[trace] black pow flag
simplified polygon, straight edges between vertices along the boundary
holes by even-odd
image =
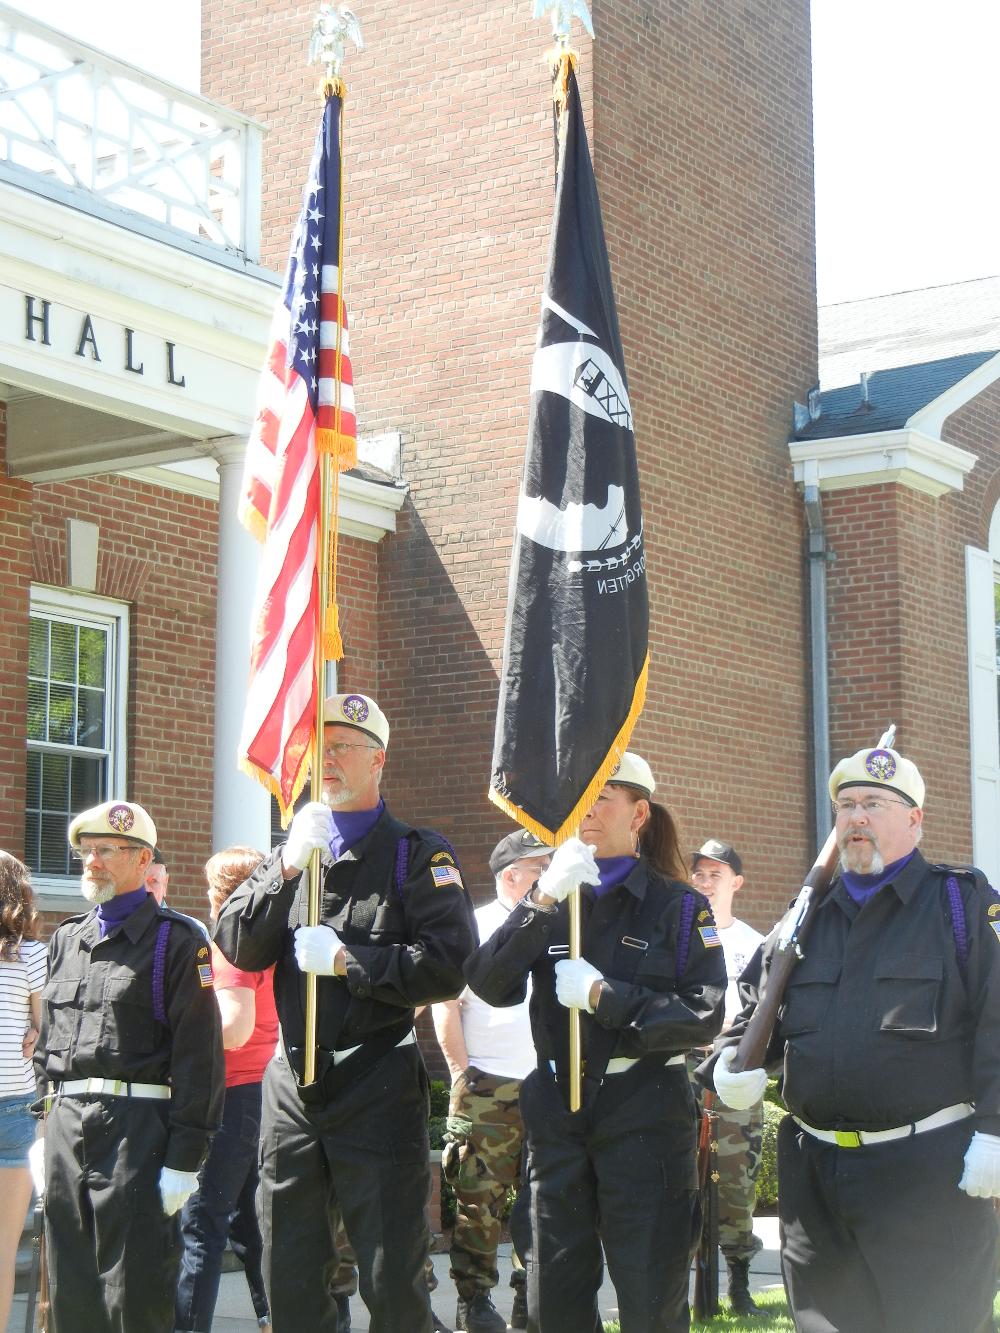
[[[643,529],[631,408],[600,207],[575,77],[570,70],[565,110],[561,114],[555,209],[539,332],[532,370],[530,426],[514,541],[490,798],[542,839],[557,843],[574,832],[622,755],[643,705],[648,669],[648,610]]]

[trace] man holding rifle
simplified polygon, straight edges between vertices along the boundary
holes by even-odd
[[[371,1333],[432,1333],[432,1319],[424,1273],[429,1237],[424,1213],[430,1190],[427,1120],[428,1078],[413,1035],[414,1007],[454,997],[463,988],[462,964],[478,941],[472,910],[453,851],[441,835],[395,820],[379,796],[379,785],[389,737],[389,723],[376,701],[360,694],[337,694],[324,701],[323,802],[308,803],[293,819],[286,844],[278,848],[224,904],[216,926],[216,941],[226,958],[241,968],[260,971],[275,963],[274,984],[280,1027],[279,1051],[264,1073],[259,1205],[265,1242],[264,1267],[274,1333],[338,1333],[338,1307],[328,1283],[338,1261],[334,1238],[341,1216],[356,1251],[361,1292],[371,1314]],[[318,974],[316,1082],[303,1083],[305,975]],[[301,877],[316,847],[323,853],[322,925],[306,927],[306,894]]]
[[[978,870],[928,864],[920,853],[925,785],[915,765],[887,745],[860,751],[838,764],[830,778],[841,871],[815,909],[801,960],[791,971],[764,1064],[784,1066],[784,1098],[791,1113],[779,1130],[778,1163],[783,1276],[799,1333],[970,1333],[991,1329],[996,1224],[990,1199],[1000,1196],[1000,900]],[[765,990],[782,932],[774,931],[743,981],[749,1004],[725,1039],[713,1072],[719,1098],[736,1109],[754,1104],[767,1081],[764,1068],[733,1070],[738,1042]]]

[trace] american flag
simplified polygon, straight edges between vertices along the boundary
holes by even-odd
[[[307,775],[317,708],[315,654],[320,615],[317,558],[320,493],[319,451],[332,451],[336,467],[352,466],[356,456],[356,426],[346,310],[340,294],[341,232],[341,96],[328,95],[289,255],[283,294],[276,307],[268,356],[261,378],[255,422],[249,439],[239,513],[241,521],[263,544],[254,617],[248,694],[240,747],[240,766],[267,786],[279,802],[284,823]]]

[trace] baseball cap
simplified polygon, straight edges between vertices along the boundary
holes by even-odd
[[[489,858],[489,866],[492,873],[497,876],[508,866],[521,859],[539,858],[552,854],[553,848],[545,844],[528,830],[520,829],[507,835],[499,841]]]

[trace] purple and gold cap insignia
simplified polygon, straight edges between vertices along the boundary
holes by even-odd
[[[125,835],[133,828],[135,821],[134,813],[128,805],[120,804],[112,807],[107,813],[107,822],[118,834]]]
[[[343,700],[342,707],[343,715],[351,722],[358,725],[364,722],[369,717],[369,706],[363,697],[356,695],[349,695]]]
[[[870,752],[864,762],[865,770],[876,780],[885,782],[890,780],[896,773],[896,760],[888,750],[876,749]]]

